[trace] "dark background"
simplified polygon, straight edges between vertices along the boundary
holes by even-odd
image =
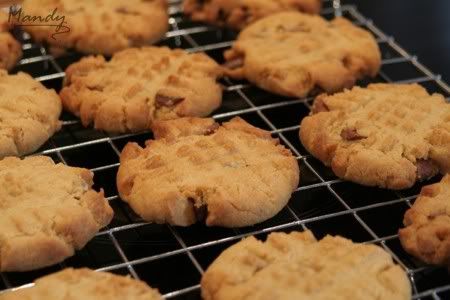
[[[450,0],[344,0],[342,4],[354,4],[363,15],[373,20],[375,24],[388,36],[393,36],[398,43],[407,51],[411,54],[416,55],[421,62],[435,73],[443,75],[443,79],[448,85],[450,82]]]

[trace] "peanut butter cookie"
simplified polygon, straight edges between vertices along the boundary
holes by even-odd
[[[394,264],[390,255],[378,246],[353,243],[345,238],[328,236],[318,242],[310,231],[302,232],[294,232],[289,234],[281,233],[272,233],[265,242],[259,241],[253,237],[245,239],[225,250],[209,267],[202,278],[201,285],[203,300],[213,300],[256,299],[260,300],[279,299],[308,299],[312,300],[327,299],[381,299],[404,300],[411,299],[411,289],[409,281],[404,271],[398,266]]]
[[[164,47],[145,47],[128,49],[115,54],[110,61],[106,61],[102,56],[84,58],[66,69],[66,79],[65,86],[60,93],[65,109],[81,117],[82,124],[88,127],[92,122],[95,128],[111,132],[134,132],[149,129],[152,122],[156,120],[177,118],[188,116],[204,117],[220,106],[222,98],[222,89],[216,81],[221,75],[221,69],[217,63],[205,54],[201,53],[190,54],[180,49],[174,50]]]
[[[153,128],[156,140],[148,141],[145,150],[134,143],[127,144],[121,155],[121,165],[118,172],[117,183],[120,196],[145,220],[157,223],[167,223],[186,227],[198,221],[205,221],[207,226],[241,227],[259,223],[276,215],[287,203],[299,183],[299,169],[295,157],[266,131],[253,127],[240,118],[236,118],[219,126],[213,119],[184,118],[176,120],[156,122]]]
[[[405,213],[404,222],[405,228],[399,230],[400,240],[405,250],[426,263],[450,267],[450,175],[446,175],[441,182],[431,185],[423,187],[419,196],[412,207]]]
[[[184,0],[184,12],[195,21],[200,21],[222,26],[226,26],[239,30],[264,17],[278,12],[287,11],[299,11],[311,14],[316,14],[320,12],[321,6],[321,0],[212,0],[208,1],[200,0]]]
[[[157,290],[151,288],[143,282],[127,277],[104,272],[97,272],[87,269],[72,269],[70,268],[38,279],[33,287],[11,292],[0,296],[1,300],[46,300],[48,299],[57,300],[69,299],[72,300],[162,300],[163,299]]]
[[[313,155],[332,168],[338,177],[366,185],[392,189],[402,189],[411,187],[418,181],[427,180],[440,172],[444,174],[450,171],[450,106],[440,94],[429,95],[424,88],[416,84],[405,85],[387,84],[373,84],[365,88],[356,87],[334,95],[321,95],[315,99],[312,115],[302,120],[300,132],[300,138],[307,150]]]
[[[25,0],[22,6],[22,14],[26,15],[46,17],[54,13],[53,21],[46,23],[58,26],[28,26],[24,27],[31,35],[35,41],[48,43],[50,47],[62,49],[74,49],[83,53],[111,55],[118,51],[131,47],[141,46],[153,43],[161,39],[168,29],[167,0],[98,0],[94,1],[88,0]]]
[[[60,129],[61,124],[59,118],[62,108],[61,101],[55,91],[46,89],[41,83],[33,79],[30,75],[23,73],[19,73],[15,75],[8,75],[5,70],[0,70],[0,159],[6,156],[20,156],[34,152],[46,142],[54,133]]]
[[[9,70],[13,68],[22,55],[22,49],[20,44],[9,32],[11,25],[8,21],[8,15],[0,10],[0,69],[5,69]]]
[[[381,58],[379,48],[373,36],[368,32],[354,25],[349,21],[343,18],[337,18],[331,21],[327,21],[319,16],[313,16],[297,12],[282,12],[264,18],[252,24],[242,31],[231,49],[225,53],[227,75],[236,78],[245,78],[261,88],[271,92],[291,97],[304,97],[312,90],[316,88],[329,92],[335,92],[347,87],[351,87],[357,80],[366,76],[375,76],[380,68]]]
[[[73,168],[60,164],[55,164],[50,158],[42,156],[34,156],[23,159],[8,157],[0,161],[0,230],[0,271],[5,272],[34,270],[58,263],[73,255],[75,250],[81,249],[99,230],[111,221],[113,212],[102,192],[96,192],[92,189],[93,181],[93,173],[85,169]]]

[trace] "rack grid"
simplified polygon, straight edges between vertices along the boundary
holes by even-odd
[[[59,270],[66,267],[88,267],[101,271],[108,271],[144,280],[161,291],[167,299],[200,299],[199,283],[201,276],[210,263],[225,249],[246,236],[253,235],[263,239],[272,231],[312,230],[318,239],[328,234],[338,234],[358,242],[377,244],[390,253],[396,262],[407,272],[413,286],[413,299],[439,299],[450,298],[450,277],[446,269],[424,265],[407,254],[402,250],[397,233],[402,224],[403,214],[410,207],[423,185],[439,181],[439,177],[404,191],[393,191],[364,187],[338,179],[331,170],[307,153],[298,139],[298,132],[301,119],[309,114],[313,98],[290,99],[263,91],[245,81],[236,81],[225,78],[222,82],[224,89],[223,106],[212,116],[219,121],[224,121],[238,115],[255,126],[268,130],[296,155],[301,172],[301,182],[289,203],[277,216],[259,225],[237,229],[211,228],[198,224],[186,228],[144,223],[118,196],[115,184],[115,177],[119,164],[119,154],[128,141],[142,143],[152,137],[151,133],[111,135],[88,128],[84,128],[74,116],[63,112],[63,128],[37,152],[52,157],[55,161],[74,166],[87,168],[94,172],[95,188],[103,188],[108,199],[115,212],[115,216],[111,224],[105,228],[82,250],[73,257],[58,265],[33,272],[19,273],[0,273],[0,292],[30,287],[36,278]],[[357,83],[363,86],[373,82],[420,83],[430,92],[440,92],[449,100],[450,88],[442,79],[419,62],[416,56],[410,54],[361,14],[351,5],[340,6],[339,1],[325,0],[321,15],[328,19],[341,14],[374,34],[382,52],[382,67],[378,77]],[[222,52],[231,46],[237,34],[232,31],[191,21],[183,16],[179,0],[171,0],[170,5],[170,30],[160,45],[183,48],[191,52],[203,51],[222,64]],[[54,57],[42,46],[34,43],[26,33],[19,31],[15,35],[22,43],[24,56],[13,72],[25,71],[48,87],[58,91],[62,88],[65,67],[81,58],[81,54],[70,52],[61,57]]]

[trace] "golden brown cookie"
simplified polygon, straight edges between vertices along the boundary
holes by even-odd
[[[69,67],[66,71],[66,79],[65,86],[60,93],[65,109],[81,117],[82,123],[86,126],[93,123],[95,128],[111,132],[134,132],[148,129],[153,121],[163,119],[170,119],[188,116],[206,116],[221,105],[222,89],[216,81],[221,75],[221,69],[218,64],[205,54],[201,53],[190,54],[180,49],[174,50],[164,47],[145,47],[128,49],[115,54],[111,60],[107,61],[101,56],[85,58]]]
[[[168,28],[167,4],[165,0],[76,0],[25,0],[22,7],[22,15],[47,16],[57,9],[53,18],[61,18],[49,23],[61,26],[28,26],[24,27],[37,42],[44,42],[55,48],[66,49],[74,49],[83,53],[111,55],[118,51],[131,47],[141,46],[153,43],[161,39],[165,34]],[[18,22],[16,18],[16,23],[23,24],[23,22]]]
[[[61,101],[55,91],[46,89],[41,83],[35,80],[27,74],[23,73],[19,73],[15,75],[8,75],[5,70],[0,70],[0,159],[6,156],[19,156],[31,153],[35,151],[45,143],[55,132],[59,130],[61,125],[59,119],[62,108]]]
[[[356,87],[334,95],[321,95],[315,99],[312,115],[302,120],[300,131],[300,137],[303,144],[310,153],[332,168],[338,177],[366,185],[392,189],[402,189],[410,187],[417,181],[427,180],[437,174],[450,172],[450,106],[440,94],[429,95],[424,88],[416,84],[405,85],[387,84],[373,84],[365,88]]]
[[[406,300],[411,298],[411,289],[409,281],[403,270],[393,263],[391,256],[380,247],[373,245],[357,244],[341,237],[334,237],[328,236],[318,242],[309,230],[305,232],[279,233],[271,233],[265,243],[252,237],[243,240],[227,249],[209,266],[202,279],[201,283],[202,297],[206,300],[213,300],[256,299],[260,300],[307,299],[313,300],[326,299],[377,299]]]
[[[227,75],[237,78],[245,78],[263,89],[286,96],[295,97],[305,97],[313,88],[318,88],[327,92],[334,92],[353,85],[357,79],[367,76],[375,76],[379,69],[381,61],[379,48],[374,38],[369,32],[357,27],[344,18],[337,18],[331,21],[327,21],[319,16],[313,16],[297,12],[281,12],[262,19],[254,23],[242,31],[231,49],[225,52]]]
[[[161,300],[163,299],[157,290],[150,288],[146,283],[127,277],[104,272],[97,272],[87,269],[75,269],[69,268],[64,270],[41,278],[36,281],[34,286],[30,288],[21,289],[17,291],[8,293],[0,296],[1,300],[69,300],[147,300]]]
[[[287,203],[292,193],[299,184],[299,170],[297,162],[289,150],[284,147],[266,131],[253,127],[240,118],[236,118],[219,126],[213,119],[185,118],[176,120],[157,122],[153,128],[156,139],[148,141],[145,150],[134,143],[128,143],[121,155],[121,165],[118,172],[117,183],[119,194],[141,217],[150,222],[187,226],[199,221],[205,221],[207,226],[240,227],[259,223],[276,215]]]
[[[22,49],[20,43],[8,32],[11,28],[10,23],[8,23],[8,15],[0,10],[0,69],[5,69],[9,70],[13,68],[22,55]]]
[[[50,158],[43,156],[34,156],[23,159],[8,157],[0,161],[0,232],[0,272],[34,270],[58,263],[73,255],[75,250],[81,249],[99,230],[111,221],[113,212],[104,196],[102,191],[98,193],[92,189],[93,181],[93,173],[85,169],[73,168],[60,164],[55,164]]]
[[[446,175],[441,182],[431,185],[423,187],[419,196],[412,207],[405,213],[404,222],[405,228],[399,230],[400,240],[404,249],[409,253],[427,263],[432,264],[450,267],[450,175]]]
[[[299,11],[311,14],[316,14],[320,12],[321,6],[321,0],[213,0],[209,1],[199,0],[184,0],[184,12],[195,21],[200,21],[222,26],[226,26],[239,30],[262,18],[272,14],[284,11]]]

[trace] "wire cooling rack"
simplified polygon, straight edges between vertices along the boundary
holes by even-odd
[[[63,113],[64,128],[37,152],[50,156],[56,161],[75,166],[88,168],[95,173],[95,189],[103,188],[115,212],[115,216],[111,224],[105,228],[82,250],[61,264],[34,272],[18,273],[0,273],[0,291],[27,287],[37,278],[67,267],[84,267],[126,275],[143,280],[157,288],[169,299],[200,299],[199,283],[202,274],[211,262],[225,249],[242,238],[252,234],[263,239],[272,231],[312,230],[316,237],[321,238],[327,234],[338,234],[358,242],[373,243],[382,246],[407,273],[412,283],[414,299],[441,299],[450,298],[450,277],[445,269],[427,266],[414,259],[403,251],[396,233],[402,225],[403,214],[411,205],[423,185],[431,182],[419,184],[410,189],[397,192],[364,187],[337,179],[328,168],[308,154],[299,142],[298,133],[300,121],[310,112],[312,98],[291,99],[267,93],[244,81],[233,81],[225,78],[222,83],[225,87],[223,104],[213,117],[221,122],[238,115],[258,127],[269,130],[296,155],[301,171],[301,183],[287,206],[275,217],[259,225],[237,229],[211,228],[199,224],[185,228],[145,223],[124,203],[118,198],[115,181],[120,152],[127,142],[135,141],[141,144],[152,137],[151,133],[112,135],[82,127],[76,117]],[[449,100],[450,92],[449,86],[396,43],[393,38],[385,34],[352,6],[339,6],[338,1],[324,0],[323,16],[329,20],[336,14],[341,14],[374,34],[382,52],[382,70],[376,78],[358,83],[363,86],[373,82],[420,83],[431,92],[440,92]],[[236,32],[190,21],[183,16],[179,1],[170,1],[171,30],[160,44],[172,47],[180,47],[192,52],[203,51],[222,64],[222,52],[230,47],[236,37]],[[62,85],[65,68],[82,57],[76,53],[69,53],[63,57],[55,58],[48,54],[45,48],[32,42],[27,34],[17,31],[16,36],[22,41],[24,57],[13,72],[25,71],[48,87],[59,91]]]

